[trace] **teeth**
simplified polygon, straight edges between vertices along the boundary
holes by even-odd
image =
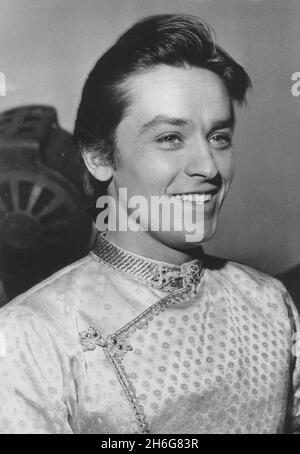
[[[177,200],[193,202],[198,204],[202,204],[206,202],[207,201],[211,200],[212,196],[211,194],[180,194],[175,195],[175,197]]]

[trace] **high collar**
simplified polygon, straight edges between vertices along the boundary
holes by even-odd
[[[197,287],[201,280],[202,275],[203,253],[201,251],[201,258],[186,262],[181,265],[176,265],[165,262],[158,261],[141,256],[128,251],[116,245],[106,238],[104,234],[99,233],[96,239],[94,247],[90,254],[95,259],[109,266],[118,272],[126,276],[142,283],[148,286],[168,292],[172,292],[182,289],[186,289],[195,292]]]

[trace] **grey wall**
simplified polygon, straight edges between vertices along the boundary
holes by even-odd
[[[300,98],[294,98],[291,94],[291,74],[300,70],[300,4],[299,0],[80,0],[0,0],[0,72],[5,72],[7,83],[7,96],[0,98],[0,111],[26,103],[49,103],[57,108],[61,125],[68,130],[72,129],[81,89],[87,73],[98,57],[124,29],[137,19],[146,15],[167,12],[186,12],[200,15],[216,29],[219,42],[248,69],[253,79],[254,91],[249,97],[248,108],[238,115],[238,125],[235,142],[237,165],[236,178],[224,207],[220,226],[217,234],[207,248],[209,252],[244,262],[272,273],[283,271],[300,261],[299,229],[300,225],[300,157],[299,142]]]

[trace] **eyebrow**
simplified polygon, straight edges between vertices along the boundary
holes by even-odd
[[[142,125],[140,134],[146,132],[146,131],[162,124],[168,124],[174,126],[187,126],[190,122],[187,120],[182,118],[170,117],[162,114],[156,116],[148,122]],[[219,129],[234,128],[235,122],[235,117],[233,111],[228,119],[220,120],[215,122],[210,129],[209,133],[215,130]]]
[[[227,119],[214,122],[208,133],[209,134],[214,131],[220,129],[234,129],[235,125],[235,118],[234,114],[230,114],[232,115]]]
[[[153,128],[161,124],[169,124],[175,126],[186,126],[188,125],[188,121],[184,119],[174,117],[170,117],[165,115],[158,115],[153,118],[153,119],[146,123],[142,125],[141,129],[141,133],[145,132],[145,131]]]

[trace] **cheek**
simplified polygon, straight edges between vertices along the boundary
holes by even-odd
[[[160,156],[155,156],[155,154],[151,154],[151,157],[143,156],[131,163],[128,167],[127,172],[130,172],[133,176],[135,180],[139,180],[143,185],[151,184],[157,186],[164,186],[170,183],[175,176],[178,172],[178,163],[172,159],[168,158],[167,156],[163,158]]]
[[[215,156],[215,161],[219,172],[223,180],[229,183],[231,182],[234,176],[235,170],[235,158],[233,152],[228,150],[226,150],[221,153]]]
[[[169,162],[151,156],[151,159],[144,159],[144,155],[138,159],[126,160],[115,173],[113,179],[115,190],[116,192],[118,188],[123,187],[128,189],[128,196],[135,194],[142,195],[147,197],[151,195],[159,195],[163,194],[168,186],[176,176],[176,171],[174,171],[174,166]]]

